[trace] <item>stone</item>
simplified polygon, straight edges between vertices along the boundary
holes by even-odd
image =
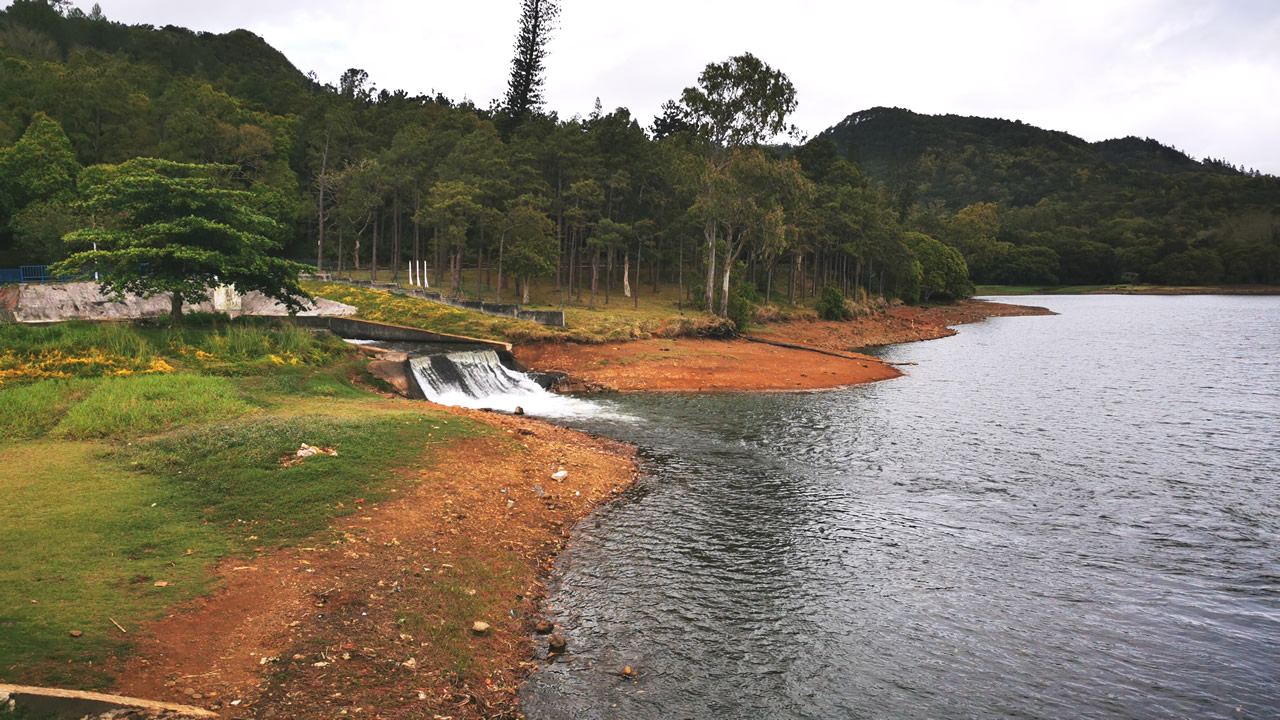
[[[526,414],[524,409],[518,405],[514,410],[514,414],[518,416],[523,416]]]
[[[552,475],[551,479],[558,482],[563,482],[567,478],[568,472],[562,469]]]
[[[480,635],[485,635],[490,631],[491,627],[488,623],[481,621],[474,621],[472,628],[473,633]]]
[[[549,638],[549,649],[552,654],[562,654],[567,648],[567,640],[561,635],[557,633],[551,635]]]
[[[78,638],[83,636],[83,632],[79,630],[71,630],[69,633],[70,636],[74,638]]]

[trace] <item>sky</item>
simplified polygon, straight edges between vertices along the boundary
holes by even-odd
[[[664,101],[677,97],[707,65],[748,51],[785,73],[797,87],[799,106],[791,121],[810,137],[855,112],[875,106],[901,107],[924,113],[998,117],[1071,133],[1090,141],[1133,135],[1169,143],[1198,159],[1208,156],[1280,176],[1280,0],[791,0],[767,3],[756,0],[647,0],[641,4],[595,0],[562,0],[560,19],[549,48],[545,88],[547,107],[563,117],[589,114],[598,96],[606,111],[625,106],[646,127]],[[248,28],[286,55],[301,70],[334,85],[345,68],[364,68],[377,88],[468,98],[482,107],[504,94],[519,20],[520,0],[217,0],[99,0],[108,19],[132,24],[177,25],[215,33]],[[75,0],[86,11],[91,0]]]

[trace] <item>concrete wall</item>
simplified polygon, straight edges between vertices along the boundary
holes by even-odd
[[[463,343],[484,345],[496,350],[511,351],[511,345],[505,342],[477,339],[464,336],[440,333],[413,328],[345,317],[312,317],[298,316],[292,321],[301,326],[326,329],[344,338],[353,339],[399,342]]]
[[[520,310],[517,314],[517,319],[535,322],[546,326],[561,327],[565,327],[566,325],[564,312],[559,310]]]

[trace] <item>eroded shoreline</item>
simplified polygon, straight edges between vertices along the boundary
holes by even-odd
[[[941,338],[955,334],[954,325],[977,322],[993,317],[1050,315],[1054,313],[1043,308],[982,301],[964,301],[953,305],[928,308],[899,306],[882,313],[845,322],[803,321],[767,325],[751,330],[750,338],[816,349],[822,352],[737,340],[719,340],[688,338],[656,339],[597,345],[561,343],[533,343],[516,347],[516,357],[534,370],[563,373],[572,378],[563,388],[569,391],[598,390],[621,392],[749,392],[822,390],[893,378],[903,373],[878,359],[858,352],[869,347]]]

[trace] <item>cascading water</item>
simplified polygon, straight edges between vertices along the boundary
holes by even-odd
[[[481,350],[431,355],[413,358],[411,364],[415,378],[426,399],[439,404],[513,412],[520,408],[529,415],[558,418],[598,416],[603,409],[599,404],[548,392],[527,375],[504,366],[494,350]]]

